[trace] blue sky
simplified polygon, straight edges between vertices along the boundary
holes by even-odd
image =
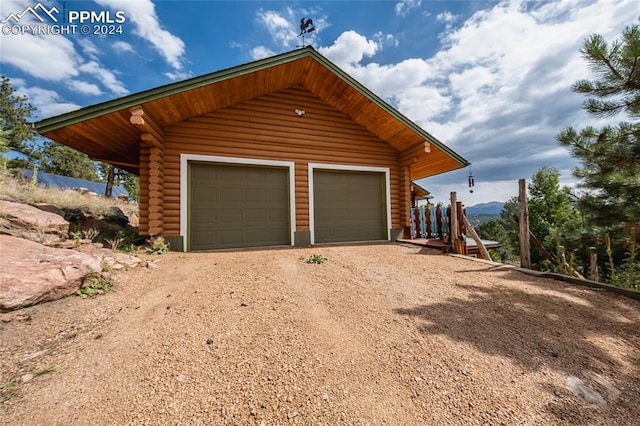
[[[38,119],[44,118],[194,76],[201,75],[294,49],[299,45],[299,19],[312,18],[317,29],[304,40],[448,146],[470,160],[476,184],[473,195],[467,191],[467,169],[419,181],[434,193],[436,200],[446,200],[450,191],[458,191],[458,198],[468,205],[495,200],[502,201],[517,193],[517,179],[528,178],[545,163],[561,170],[563,184],[576,185],[570,171],[577,163],[553,138],[566,126],[602,125],[581,110],[582,97],[569,90],[576,79],[592,77],[579,51],[586,36],[598,32],[610,40],[617,38],[624,27],[638,21],[640,10],[637,0],[497,1],[430,1],[424,0],[380,1],[169,1],[134,0],[60,1],[44,0],[40,2],[48,10],[56,6],[61,23],[71,24],[69,12],[94,12],[105,20],[122,21],[111,28],[121,32],[108,35],[93,34],[99,22],[88,20],[90,34],[81,34],[79,21],[74,34],[34,34],[15,29],[5,30],[6,25],[18,25],[12,20],[0,25],[0,72],[12,79],[14,86],[38,108]],[[0,21],[37,5],[38,1],[6,0],[0,1]],[[19,24],[41,24],[29,13],[21,18]]]

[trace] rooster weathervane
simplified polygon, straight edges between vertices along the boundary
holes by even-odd
[[[315,29],[312,19],[306,19],[306,21],[303,17],[300,21],[300,34],[298,34],[298,37],[302,37],[302,45],[298,47],[305,47],[305,43],[304,38],[306,33],[307,34],[313,32]]]

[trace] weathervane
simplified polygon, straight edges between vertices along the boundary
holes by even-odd
[[[297,47],[305,47],[305,43],[304,38],[306,33],[307,34],[314,31],[315,29],[312,19],[306,19],[306,21],[303,17],[300,21],[300,29],[301,31],[299,35],[298,33],[298,37],[302,37],[302,45]]]

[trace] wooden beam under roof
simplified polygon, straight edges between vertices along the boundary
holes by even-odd
[[[402,165],[410,165],[413,163],[417,162],[419,158],[431,152],[431,144],[426,141],[421,141],[400,152],[399,159]]]
[[[143,137],[142,140],[153,145],[160,144],[159,148],[161,147],[164,140],[164,134],[162,129],[148,112],[141,106],[131,107],[129,111],[131,112],[130,122],[140,130],[144,136],[144,134],[148,134],[152,137]]]

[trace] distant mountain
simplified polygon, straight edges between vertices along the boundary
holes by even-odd
[[[469,206],[465,207],[468,216],[475,215],[484,215],[499,216],[503,208],[504,204],[503,202],[492,201],[487,203],[481,203],[473,206]]]

